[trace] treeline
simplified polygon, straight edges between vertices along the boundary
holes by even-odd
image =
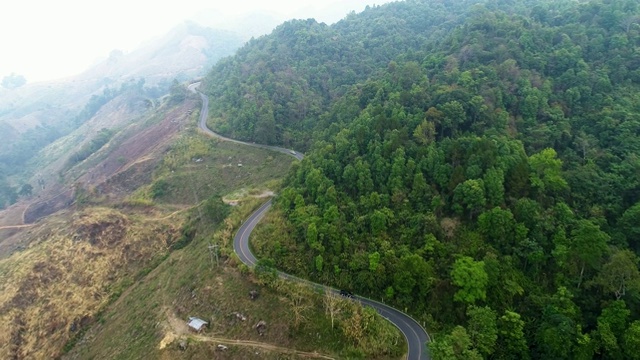
[[[93,139],[92,139],[86,144],[81,147],[78,151],[71,155],[68,161],[68,166],[70,167],[78,163],[83,161],[97,151],[107,144],[112,137],[115,131],[103,127],[96,135]]]
[[[640,246],[640,74],[640,5],[636,1],[612,0],[608,1],[486,1],[470,6],[464,2],[409,1],[372,8],[330,27],[310,21],[287,22],[269,36],[254,41],[214,69],[208,79],[215,125],[233,136],[311,148],[304,161],[290,172],[276,205],[286,216],[288,237],[279,238],[260,256],[272,258],[278,267],[316,280],[390,302],[423,320],[434,333],[433,359],[525,358],[640,358],[640,273],[638,269]],[[330,61],[329,53],[338,59],[355,55],[354,61]],[[341,51],[335,44],[349,38]]]

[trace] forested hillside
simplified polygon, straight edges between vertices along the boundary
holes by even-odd
[[[234,56],[220,61],[208,75],[206,82],[209,95],[218,100],[210,103],[214,128],[222,133],[242,139],[270,143],[281,143],[305,148],[320,117],[352,85],[363,81],[387,66],[390,61],[401,55],[406,56],[440,39],[449,28],[460,22],[473,0],[464,0],[456,2],[424,5],[400,2],[390,6],[369,8],[361,14],[351,14],[331,27],[312,19],[289,21],[276,28],[271,35],[252,40]]]
[[[640,359],[640,139],[640,5],[633,0],[585,1],[415,1],[370,8],[330,27],[310,20],[284,23],[269,36],[252,41],[235,56],[219,63],[207,77],[214,126],[230,136],[309,149],[305,160],[290,173],[276,206],[286,219],[285,225],[274,226],[274,243],[262,255],[273,259],[278,268],[390,302],[418,317],[434,333],[433,358],[559,359],[620,358]]]

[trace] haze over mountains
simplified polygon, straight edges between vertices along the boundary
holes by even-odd
[[[91,135],[109,124],[94,123],[97,128],[85,127],[78,130],[83,123],[89,120],[104,105],[116,97],[126,96],[130,99],[124,102],[132,104],[143,99],[151,104],[157,103],[160,97],[168,94],[173,80],[183,81],[204,75],[218,59],[231,54],[245,42],[242,36],[227,30],[216,30],[198,25],[193,22],[185,22],[175,27],[165,35],[148,41],[132,52],[126,53],[115,50],[105,59],[78,75],[53,81],[31,83],[12,89],[0,88],[0,188],[0,207],[8,206],[18,199],[17,193],[22,185],[42,181],[33,177],[37,173],[33,165],[55,153],[47,150],[38,155],[39,151],[59,138],[72,135],[73,142],[65,141],[67,152],[74,148],[73,143],[79,146],[91,140]],[[44,181],[49,184],[56,183],[51,177]],[[57,156],[70,156],[68,152]],[[114,123],[121,123],[122,118]]]
[[[125,54],[121,51],[115,50],[104,60],[85,71],[73,77],[48,82],[29,84],[13,90],[1,89],[0,106],[0,119],[17,129],[23,131],[40,123],[47,123],[23,117],[29,115],[27,108],[35,107],[73,110],[82,105],[94,94],[107,86],[116,86],[128,80],[143,78],[148,85],[154,86],[161,82],[167,82],[175,78],[181,80],[193,78],[204,74],[213,63],[222,57],[232,54],[244,42],[242,37],[229,31],[209,29],[191,22],[186,22],[178,26],[162,37],[146,42],[133,52]]]

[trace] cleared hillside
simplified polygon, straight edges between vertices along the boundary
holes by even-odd
[[[278,182],[294,161],[286,155],[209,138],[194,129],[198,104],[193,97],[177,102],[168,97],[155,109],[145,109],[134,121],[123,98],[111,100],[86,125],[90,130],[111,123],[115,130],[106,143],[80,161],[73,156],[90,142],[57,142],[49,160],[43,159],[43,172],[53,171],[69,185],[47,183],[23,214],[38,217],[31,227],[9,229],[13,235],[2,243],[3,257],[0,261],[0,323],[5,330],[0,336],[0,358],[112,358],[116,357],[137,358],[189,358],[195,356],[282,358],[310,358],[362,357],[364,341],[373,342],[372,333],[358,338],[361,344],[345,339],[341,328],[332,329],[322,296],[308,289],[250,272],[235,261],[229,239],[244,217],[269,194],[278,189]],[[346,300],[336,299],[345,318],[357,313],[364,321],[352,324],[355,332],[364,327],[381,330],[393,345],[373,354],[380,359],[395,358],[403,353],[403,344],[396,329],[381,318]],[[192,314],[212,322],[208,330],[196,335],[187,330],[186,322]],[[219,266],[213,267],[213,255],[208,248],[212,240],[219,245]],[[253,326],[262,319],[269,325],[264,337],[257,333]],[[249,290],[257,290],[261,296],[254,302],[248,296]],[[215,346],[223,342],[229,349],[221,353]],[[239,320],[233,312],[241,312],[245,320]],[[224,198],[233,200],[234,208],[224,202]],[[297,309],[297,317],[291,316],[292,307]]]
[[[0,88],[0,203],[0,210],[15,203],[28,192],[21,191],[25,185],[37,188],[31,178],[39,169],[31,164],[42,164],[40,151],[57,140],[71,134],[89,120],[106,104],[115,98],[124,95],[132,102],[143,100],[151,107],[160,102],[160,98],[170,92],[174,79],[181,81],[201,76],[219,59],[233,53],[243,42],[238,35],[231,32],[202,27],[193,23],[187,22],[178,26],[164,36],[151,40],[129,54],[114,50],[109,57],[76,76],[49,82],[29,84],[13,89]],[[133,99],[131,92],[136,92],[139,99]]]

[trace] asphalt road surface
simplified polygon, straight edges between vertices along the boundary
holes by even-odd
[[[407,340],[408,347],[407,360],[429,360],[430,358],[425,345],[430,339],[423,327],[416,321],[408,315],[396,309],[382,303],[355,295],[354,299],[365,305],[373,308],[401,331]],[[234,236],[234,250],[242,262],[248,266],[254,267],[258,261],[250,249],[249,238],[252,231],[272,205],[272,200],[269,200],[247,218]],[[208,98],[196,90],[200,82],[189,85],[189,90],[198,93],[202,100],[202,107],[198,124],[200,130],[213,137],[240,144],[284,153],[294,157],[299,160],[303,160],[304,154],[292,150],[279,147],[244,142],[224,137],[212,131],[207,127],[206,122],[208,115]],[[295,281],[307,283],[316,288],[320,288],[338,293],[338,290],[310,282],[282,272],[278,272],[279,276]]]
[[[228,138],[214,132],[207,127],[206,122],[208,115],[208,97],[196,90],[196,89],[200,84],[199,82],[188,85],[188,89],[199,94],[202,100],[202,106],[198,123],[199,129],[203,132],[212,137],[235,143],[242,144],[249,146],[270,150],[293,156],[298,160],[302,160],[304,156],[303,154],[292,150],[280,147],[251,143]]]

